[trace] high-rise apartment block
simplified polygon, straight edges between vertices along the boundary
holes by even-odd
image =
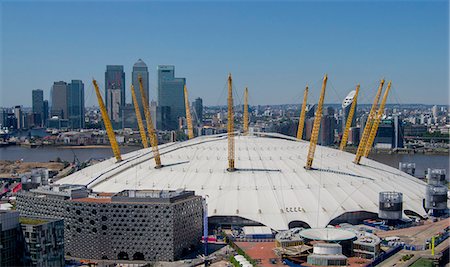
[[[20,242],[20,237],[19,212],[13,211],[0,210],[0,266],[18,266],[20,258],[20,256],[17,252]]]
[[[158,107],[166,107],[170,108],[170,113],[169,120],[165,122],[161,123],[165,127],[161,130],[177,130],[178,118],[186,116],[185,112],[184,91],[184,87],[186,83],[186,78],[175,78],[175,67],[171,65],[159,65],[157,69],[158,73]]]
[[[23,217],[18,221],[20,221],[23,238],[23,242],[20,247],[23,252],[22,261],[25,266],[54,267],[64,266],[65,262],[64,255],[64,221],[61,219],[47,219],[35,217]]]
[[[64,266],[65,262],[64,257],[64,221],[60,219],[54,219],[30,217],[19,217],[19,211],[14,211],[0,210],[0,266],[22,266],[53,267]]]

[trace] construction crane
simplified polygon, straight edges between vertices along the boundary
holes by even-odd
[[[138,103],[137,98],[135,92],[134,86],[132,85],[131,84],[131,89],[132,99],[135,109],[136,116],[138,124],[142,143],[144,148],[148,148],[148,142],[147,137],[145,132],[145,128],[143,122],[140,109]]]
[[[158,146],[158,142],[155,130],[153,124],[149,109],[147,97],[144,91],[143,87],[142,76],[140,75],[139,74],[138,78],[142,103],[144,108],[144,113],[146,121],[147,128],[154,157],[156,166],[154,167],[158,169],[162,167],[161,162]]]
[[[190,109],[188,97],[188,93],[186,85],[184,85],[184,96],[185,102],[186,116],[188,131],[188,138],[190,139],[194,138],[194,134],[193,130],[192,119],[190,111]]]
[[[298,129],[297,134],[297,139],[300,140],[302,139],[304,126],[306,113],[307,98],[309,89],[307,85],[304,91],[303,101],[301,109],[301,113],[300,113]]]
[[[235,146],[234,139],[234,123],[233,106],[232,85],[232,79],[231,72],[228,77],[228,97],[227,101],[228,105],[228,131],[227,135],[228,139],[228,166],[227,171],[231,172],[235,171],[235,155],[234,150]]]
[[[93,83],[98,101],[99,104],[102,117],[106,130],[108,138],[110,142],[112,150],[117,162],[123,161],[122,160],[120,150],[113,130],[111,122],[108,116],[108,114],[101,95],[100,92],[97,82],[94,78]]]
[[[356,88],[356,90],[350,109],[345,127],[340,145],[340,149],[342,152],[345,148],[347,144],[349,130],[351,126],[355,111],[357,103],[357,98],[359,93],[360,85],[358,84]]]
[[[307,157],[307,161],[305,167],[305,169],[310,170],[312,167],[313,160],[316,147],[318,140],[319,133],[321,120],[323,111],[323,105],[326,88],[327,80],[327,75],[325,74],[322,85],[321,92],[317,108],[315,115],[313,127],[311,137],[309,149]]]
[[[243,125],[243,131],[244,135],[248,135],[249,127],[249,122],[248,105],[248,89],[246,86],[244,93],[244,108]]]
[[[372,106],[365,126],[364,129],[355,157],[354,161],[353,162],[357,164],[360,164],[361,157],[362,157],[364,152],[367,141],[370,133],[373,120],[375,114],[379,99],[381,95],[382,89],[384,85],[385,80],[383,78],[381,81]]]
[[[381,118],[384,112],[384,108],[387,100],[387,97],[391,87],[391,81],[389,81],[389,82],[383,96],[382,101],[380,105],[376,116],[374,119],[373,125],[371,129],[369,137],[365,148],[364,155],[367,158],[371,150],[374,140],[375,139]]]

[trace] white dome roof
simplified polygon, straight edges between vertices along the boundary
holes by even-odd
[[[333,219],[346,212],[363,211],[378,213],[378,193],[384,191],[397,191],[403,193],[404,210],[410,210],[422,216],[427,215],[421,202],[425,195],[426,184],[421,180],[386,165],[364,158],[359,166],[352,162],[354,158],[353,154],[326,147],[317,146],[313,166],[315,170],[304,170],[309,142],[295,140],[294,138],[278,134],[260,134],[266,136],[235,136],[235,156],[237,172],[227,172],[227,142],[226,135],[202,136],[185,142],[171,143],[160,146],[161,160],[164,167],[156,170],[150,147],[122,155],[123,161],[118,163],[112,158],[81,170],[56,182],[60,184],[84,184],[98,192],[117,192],[127,189],[175,189],[184,188],[206,197],[208,205],[208,216],[238,216],[259,222],[275,230],[287,229],[291,221],[304,221],[312,227],[325,227]]]

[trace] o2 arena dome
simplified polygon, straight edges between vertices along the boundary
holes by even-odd
[[[214,218],[237,218],[262,224],[276,230],[284,230],[298,225],[315,228],[324,227],[340,218],[350,218],[359,214],[378,214],[379,193],[385,191],[403,192],[403,210],[416,215],[427,216],[422,204],[427,184],[418,179],[389,166],[364,158],[359,165],[353,163],[354,154],[326,147],[317,146],[312,171],[304,168],[308,152],[309,142],[278,134],[256,133],[252,135],[235,137],[235,160],[236,172],[227,172],[227,134],[197,137],[188,141],[172,143],[159,146],[163,167],[156,170],[151,148],[142,149],[122,155],[122,161],[118,163],[112,158],[81,170],[57,181],[56,184],[74,184],[85,185],[97,192],[118,192],[128,189],[141,190],[145,189],[170,190],[181,189],[192,190],[206,198],[210,220]]]

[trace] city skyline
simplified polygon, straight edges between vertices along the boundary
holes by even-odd
[[[132,66],[140,57],[147,63],[149,70],[150,100],[157,100],[157,65],[176,65],[178,77],[186,77],[191,100],[202,96],[205,106],[223,104],[226,98],[220,97],[229,71],[233,74],[237,94],[241,95],[245,86],[249,87],[251,104],[300,104],[302,91],[307,83],[312,87],[310,104],[317,100],[320,80],[324,73],[329,73],[331,87],[324,102],[339,103],[357,83],[361,83],[361,104],[370,103],[379,79],[393,80],[393,93],[387,103],[448,104],[448,1],[408,2],[387,1],[383,2],[329,2],[325,4],[308,2],[257,3],[217,2],[206,3],[198,2],[169,3],[151,2],[72,2],[68,3],[48,2],[2,2],[2,77],[0,106],[31,105],[30,91],[43,88],[45,100],[49,98],[50,87],[54,81],[78,79],[86,83],[86,106],[96,105],[91,78],[96,78],[104,91],[103,78],[106,65],[124,65],[127,103],[130,103],[130,86]],[[117,32],[123,33],[125,38],[112,42],[99,41]],[[118,13],[117,19],[113,21],[103,19],[110,13]],[[87,14],[83,21],[74,21],[81,10]],[[61,37],[69,35],[79,38],[80,43]],[[175,34],[167,29],[180,29]],[[54,30],[43,32],[47,28]],[[28,79],[21,79],[24,74]]]

